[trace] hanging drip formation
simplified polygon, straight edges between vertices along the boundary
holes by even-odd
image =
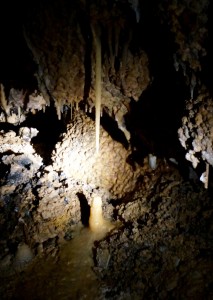
[[[101,90],[102,72],[101,49],[100,28],[98,26],[94,27],[93,25],[92,30],[92,31],[95,47],[95,61],[96,59],[95,66],[96,64],[95,71],[95,121],[96,135],[95,133],[96,139],[96,153],[99,153],[100,137],[100,127],[101,107]]]

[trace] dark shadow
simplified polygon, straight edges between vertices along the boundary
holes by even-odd
[[[21,127],[27,126],[28,127],[32,127],[38,129],[39,132],[36,137],[32,138],[32,144],[37,153],[42,157],[45,165],[51,164],[51,155],[54,148],[56,144],[59,140],[60,133],[66,132],[66,126],[62,120],[58,120],[57,114],[53,102],[49,107],[47,107],[45,113],[42,111],[40,111],[35,114],[29,114],[26,120],[21,125]]]
[[[104,130],[110,135],[112,139],[120,143],[127,149],[128,149],[129,145],[124,133],[123,132],[122,130],[118,128],[118,124],[113,118],[108,115],[108,114],[104,109],[101,117],[100,122],[100,123]],[[91,113],[87,113],[85,114],[95,122],[95,109],[93,109]],[[83,111],[84,109],[84,105],[80,103],[80,107]]]
[[[90,206],[89,206],[86,198],[84,194],[82,193],[77,193],[78,199],[79,197],[81,212],[81,221],[84,226],[88,227],[89,223],[90,210]]]
[[[142,159],[146,153],[153,153],[160,157],[173,157],[177,158],[182,155],[183,151],[178,138],[178,129],[182,125],[181,120],[184,113],[185,101],[189,96],[190,90],[186,83],[182,71],[176,72],[173,63],[173,54],[177,51],[174,39],[169,29],[161,23],[153,5],[147,3],[145,9],[144,14],[141,18],[141,24],[139,24],[141,30],[135,38],[142,41],[140,46],[145,50],[149,58],[149,68],[152,81],[150,85],[142,94],[138,101],[131,101],[130,110],[125,120],[127,129],[131,132],[131,144],[132,148],[137,150],[135,158],[138,160],[141,151]],[[150,16],[155,16],[155,18],[150,18]]]
[[[85,75],[84,94],[83,100],[84,100],[85,104],[89,96],[90,86],[91,88],[92,68],[92,64],[91,60],[92,52],[92,33],[90,27],[90,21],[87,13],[89,10],[89,3],[86,3],[86,6],[87,12],[84,11],[84,9],[79,8],[78,12],[77,13],[79,18],[81,31],[83,35],[85,42],[85,55],[84,59]]]
[[[105,131],[109,132],[108,133],[112,138],[114,140],[120,143],[127,149],[128,147],[128,142],[123,132],[123,131],[118,128],[118,123],[104,111],[103,112],[101,119],[101,124]]]
[[[0,122],[0,131],[2,130],[6,133],[10,131],[14,131],[17,135],[18,134],[18,130],[19,130],[18,126],[16,126],[10,123],[4,122]]]

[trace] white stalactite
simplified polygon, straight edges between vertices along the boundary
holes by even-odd
[[[101,63],[102,65],[101,58],[101,44],[99,28],[92,28],[95,45],[96,60],[95,77],[96,75],[95,86],[95,93],[96,97],[95,108],[95,113],[96,141],[96,150],[97,154],[99,152],[100,136],[100,126],[101,106],[101,86],[102,72],[102,68]]]

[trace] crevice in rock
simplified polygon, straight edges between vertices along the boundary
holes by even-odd
[[[79,199],[80,203],[81,215],[81,221],[84,226],[87,227],[89,226],[90,207],[86,198],[84,194],[82,193],[77,193],[77,195]]]

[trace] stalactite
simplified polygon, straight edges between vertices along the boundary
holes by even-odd
[[[122,84],[123,89],[125,90],[126,85],[125,81],[126,71],[127,60],[128,54],[129,45],[132,38],[132,32],[130,31],[126,34],[128,34],[127,39],[127,40],[124,45],[122,53],[122,57],[120,71],[120,76]]]
[[[100,27],[99,29],[97,25],[94,29],[94,26],[92,29],[95,46],[96,61],[95,76],[96,77],[95,84],[95,93],[96,97],[95,108],[95,114],[96,134],[96,150],[97,154],[99,152],[100,134],[100,125],[101,105],[101,81],[102,77],[101,56],[101,48],[100,31]]]
[[[3,84],[0,84],[0,103],[3,110],[4,110],[7,115],[9,115],[9,109],[8,107],[6,98]]]
[[[113,51],[113,38],[112,38],[113,36],[112,29],[113,31],[112,26],[109,26],[108,33],[108,43],[110,58],[110,64],[112,71],[114,68],[114,61],[115,57]]]
[[[88,106],[89,105],[85,104],[85,113],[89,112],[88,111]]]
[[[20,123],[21,117],[21,108],[22,107],[18,106],[18,119]]]
[[[192,73],[190,85],[190,95],[192,100],[194,97],[194,91],[196,84],[196,77],[194,73]]]
[[[70,106],[71,115],[71,119],[72,121],[73,111],[73,103],[72,100]]]
[[[209,175],[209,165],[210,164],[206,163],[206,180],[204,186],[207,190],[208,189]]]
[[[120,34],[120,30],[119,26],[115,26],[115,56],[117,57],[118,56],[119,42]]]
[[[55,101],[56,110],[57,112],[58,120],[61,120],[61,101],[59,100],[57,101]]]
[[[138,24],[140,20],[140,5],[139,0],[129,0],[129,2],[131,5],[131,6],[135,13],[136,21]]]

